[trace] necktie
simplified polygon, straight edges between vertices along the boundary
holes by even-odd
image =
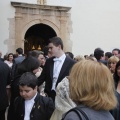
[[[53,61],[57,61],[61,62],[61,59],[59,58],[54,58]]]

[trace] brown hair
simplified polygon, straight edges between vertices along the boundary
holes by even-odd
[[[116,106],[117,102],[114,92],[115,91],[114,87],[114,83],[113,78],[109,70],[106,66],[101,63],[94,61],[86,60],[82,60],[74,65],[71,71],[69,79],[70,81],[70,96],[75,103],[78,104],[82,104],[87,106],[96,110],[108,110],[112,109]]]

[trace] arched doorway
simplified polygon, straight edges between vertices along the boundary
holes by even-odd
[[[44,47],[48,45],[48,41],[50,37],[51,38],[57,36],[56,32],[49,26],[45,24],[43,24],[39,23],[41,24],[36,24],[29,28],[26,33],[24,37],[25,41],[24,42],[24,53],[26,54],[29,52],[27,51],[36,50],[43,50]]]

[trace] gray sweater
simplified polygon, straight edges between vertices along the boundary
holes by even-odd
[[[110,113],[108,112],[110,111],[103,111],[105,110],[98,111],[91,109],[87,107],[81,107],[81,108],[87,115],[89,119],[90,120],[114,120],[114,119]],[[72,112],[69,112],[66,116],[64,120],[80,120],[77,114],[73,111],[74,112],[70,111]],[[86,120],[82,114],[80,112],[80,114],[82,118],[82,120]]]

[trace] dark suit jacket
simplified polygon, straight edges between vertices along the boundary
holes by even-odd
[[[8,105],[8,98],[6,88],[6,86],[10,84],[10,70],[7,64],[2,61],[0,61],[0,111],[4,110],[4,108],[5,110]]]
[[[34,101],[35,101],[35,102],[32,108],[30,115],[30,120],[49,120],[53,112],[55,107],[53,102],[51,98],[40,96],[42,95],[37,94],[37,95]],[[24,100],[22,97],[19,97],[15,99],[14,106],[14,114],[12,119],[10,120],[24,120],[25,111],[25,107]]]
[[[40,85],[45,81],[46,82],[45,87],[45,93],[47,93],[49,97],[52,97],[53,99],[53,96],[51,92],[52,85],[53,75],[54,61],[53,62],[54,57],[48,59],[47,60],[42,73],[40,77],[38,79],[38,85]],[[59,82],[61,82],[64,77],[69,75],[70,70],[74,64],[76,62],[67,56],[66,57],[66,58],[60,71],[60,72],[56,85],[57,86]]]
[[[0,61],[4,61],[4,59],[2,58],[0,58]]]

